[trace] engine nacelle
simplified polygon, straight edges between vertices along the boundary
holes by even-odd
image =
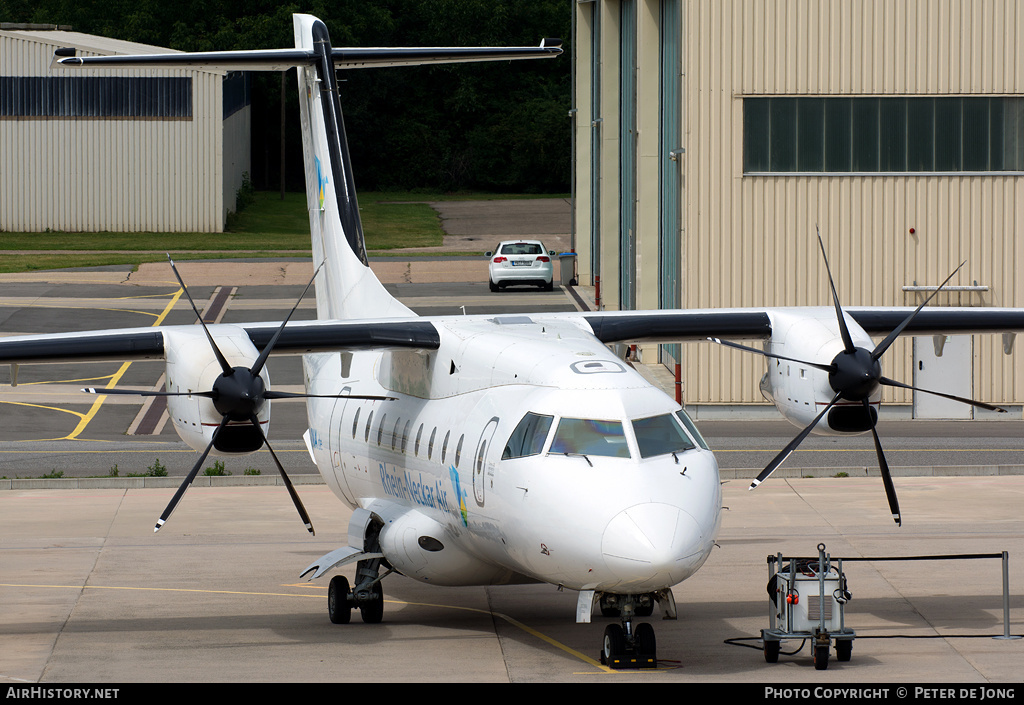
[[[829,382],[829,373],[811,366],[775,358],[766,358],[768,368],[760,383],[761,394],[774,404],[787,420],[799,428],[805,428],[837,394]],[[772,335],[765,349],[767,353],[829,365],[844,348],[834,309],[815,308],[802,311],[770,311]],[[811,431],[819,435],[836,435],[867,432],[872,426],[861,402],[848,402],[840,400]],[[871,350],[874,345],[869,335],[848,315],[846,321],[854,345]],[[872,416],[876,419],[881,392],[877,389],[869,398]]]
[[[483,561],[462,549],[441,524],[423,513],[410,509],[404,511],[381,529],[379,539],[381,549],[391,566],[404,575],[420,581],[449,586],[491,584],[508,584],[515,576],[508,570]]]
[[[194,326],[195,330],[183,327],[165,330],[166,390],[173,392],[198,392],[212,390],[222,370],[208,339],[200,326]],[[209,397],[189,396],[167,396],[168,414],[180,438],[195,450],[202,451],[208,446],[223,417]],[[250,368],[260,355],[243,328],[223,324],[209,327],[220,350],[230,365]],[[263,440],[249,421],[229,422],[220,433],[211,454],[222,455],[251,453],[263,447]],[[270,403],[268,399],[256,413],[265,435],[269,433]],[[259,375],[269,389],[269,375],[265,365]]]

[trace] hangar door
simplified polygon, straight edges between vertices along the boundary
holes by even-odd
[[[973,357],[973,337],[968,335],[938,336],[939,342],[930,337],[913,337],[914,359],[914,386],[973,399],[972,361]],[[925,393],[913,392],[913,418],[950,419],[973,419],[973,406]]]

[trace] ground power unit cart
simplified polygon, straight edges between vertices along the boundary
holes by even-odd
[[[834,641],[838,661],[850,661],[855,632],[845,626],[844,606],[851,599],[842,565],[842,558],[833,563],[830,555],[826,554],[824,544],[818,544],[818,558],[784,558],[781,553],[768,557],[769,577],[767,588],[769,599],[769,629],[761,631],[765,661],[776,664],[781,651],[781,643],[786,640],[811,640],[814,664],[817,670],[827,669],[832,641]]]

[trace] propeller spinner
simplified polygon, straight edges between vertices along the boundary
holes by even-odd
[[[839,329],[845,348],[828,364],[798,360],[715,338],[708,339],[719,344],[773,358],[795,362],[828,372],[829,383],[836,395],[822,410],[761,472],[752,482],[749,489],[754,489],[772,474],[800,444],[825,415],[840,401],[860,402],[869,421],[879,466],[887,498],[895,523],[901,526],[901,516],[895,489],[876,428],[877,416],[870,407],[869,399],[879,386],[897,387],[935,395],[989,410],[1005,412],[1005,409],[982,402],[917,387],[893,380],[882,375],[880,358],[916,316],[938,293],[962,267],[963,263],[905,319],[871,351],[854,344],[842,310],[819,232],[818,241],[828,276]]]

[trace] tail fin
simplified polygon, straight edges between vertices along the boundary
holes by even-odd
[[[297,67],[301,125],[309,217],[314,260],[328,263],[316,285],[317,312],[320,319],[399,317],[414,316],[411,311],[391,296],[369,268],[337,84],[333,54],[327,29],[323,22],[309,15],[294,15],[296,49],[311,51],[316,56],[315,63]]]
[[[545,39],[538,47],[432,48],[332,48],[325,24],[311,15],[293,15],[295,43],[294,49],[77,57],[73,49],[57,49],[51,67],[130,68],[156,69],[200,67],[227,70],[257,70],[280,71],[297,66],[306,185],[314,262],[327,262],[316,283],[317,312],[320,319],[404,317],[415,315],[390,295],[369,268],[334,70],[338,67],[356,68],[541,58],[550,58],[561,54],[560,40]]]

